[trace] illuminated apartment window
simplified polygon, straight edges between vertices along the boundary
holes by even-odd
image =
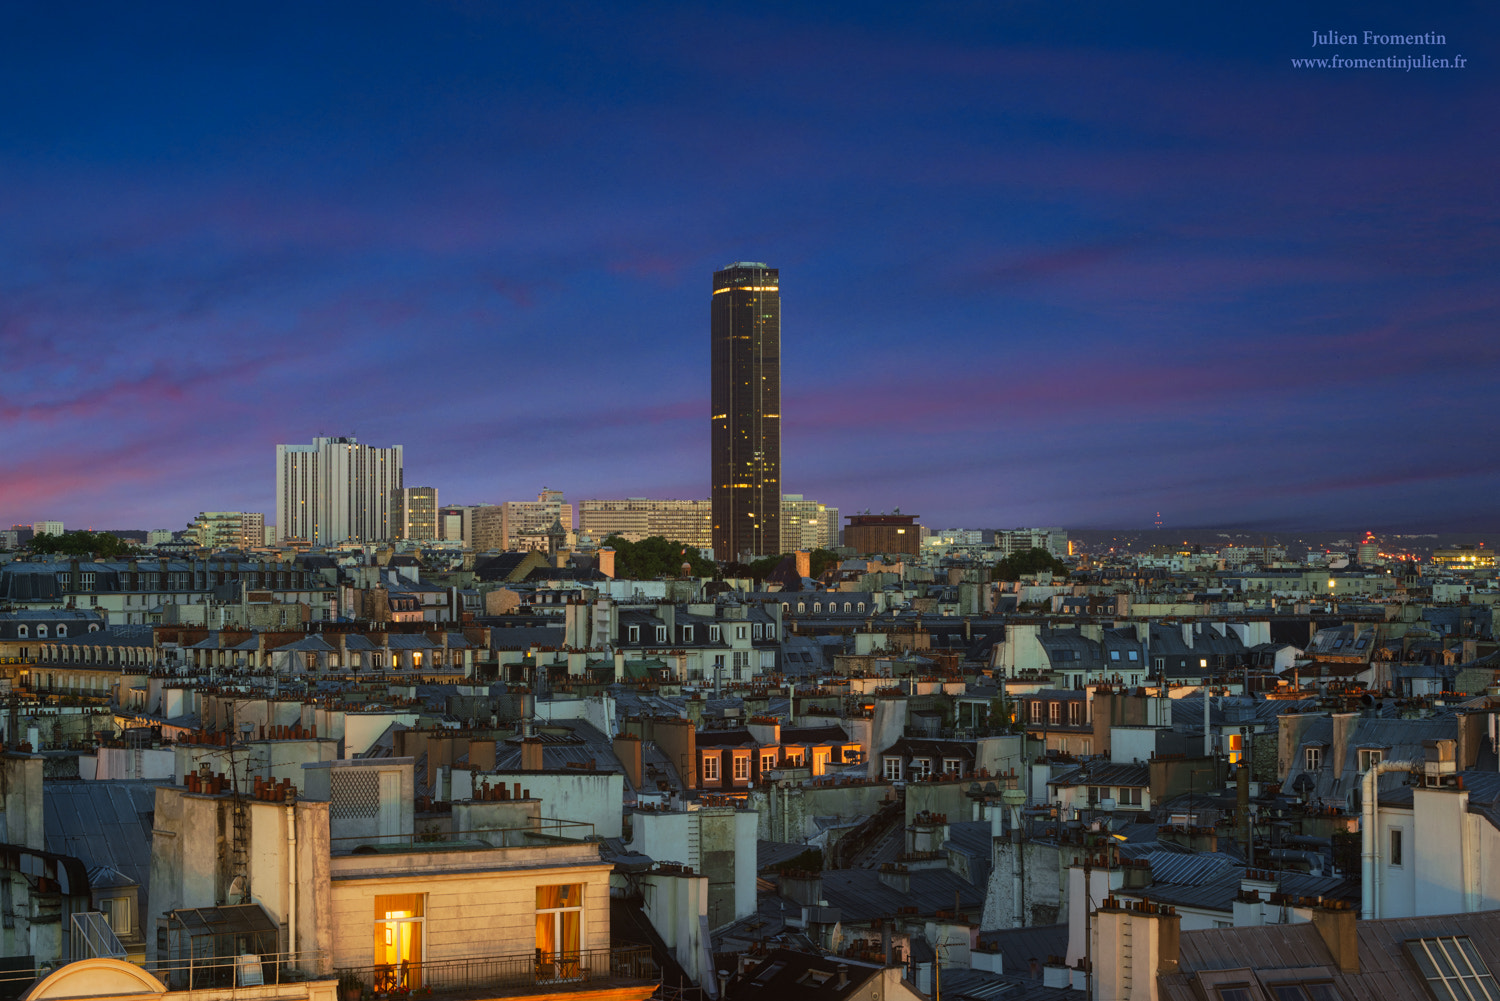
[[[409,991],[421,986],[425,916],[425,894],[400,894],[396,895],[376,895],[375,901],[374,941],[376,993],[395,993]]]
[[[1485,961],[1467,936],[1407,940],[1405,947],[1425,980],[1429,991],[1437,1001],[1500,1001],[1495,981]]]
[[[581,973],[583,884],[564,884],[536,887],[536,965],[538,982],[547,982],[577,979]]]

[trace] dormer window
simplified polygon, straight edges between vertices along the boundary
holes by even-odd
[[[682,631],[683,643],[689,643],[693,642],[694,630],[693,626],[689,625],[683,627]]]
[[[798,613],[806,613],[806,604],[803,602],[798,602],[797,609]]]
[[[709,625],[709,638],[710,642],[720,642],[720,627],[717,625]]]
[[[38,638],[46,638],[48,635],[48,627],[43,624],[37,626],[37,634]]]
[[[18,638],[25,639],[29,637],[28,627],[24,625],[20,625],[17,630]]]
[[[639,625],[630,625],[628,628],[628,641],[631,643],[640,643],[640,629]]]
[[[656,642],[665,642],[667,638],[667,629],[665,625],[658,625],[655,630]]]

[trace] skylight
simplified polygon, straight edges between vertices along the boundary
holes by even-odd
[[[1487,966],[1467,936],[1416,939],[1405,942],[1408,952],[1426,981],[1429,991],[1437,1001],[1500,1001],[1495,981]]]

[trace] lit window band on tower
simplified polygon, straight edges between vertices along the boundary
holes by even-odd
[[[737,262],[714,274],[711,301],[711,420],[713,545],[715,558],[723,560],[780,553],[781,453],[780,418],[780,318],[779,271],[757,262]]]

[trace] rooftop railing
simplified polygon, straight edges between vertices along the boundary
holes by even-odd
[[[536,847],[559,843],[582,843],[595,839],[595,826],[591,823],[539,817],[531,826],[475,829],[457,832],[437,831],[408,834],[356,836],[330,838],[331,855],[371,855],[439,851],[484,850],[499,848]]]
[[[598,985],[608,981],[641,983],[659,980],[659,973],[647,946],[589,950],[549,955],[537,949],[534,953],[409,962],[342,968],[337,972],[342,982],[357,978],[375,999],[398,998],[455,991],[507,990],[519,993],[535,991],[536,987],[565,988],[575,985]]]

